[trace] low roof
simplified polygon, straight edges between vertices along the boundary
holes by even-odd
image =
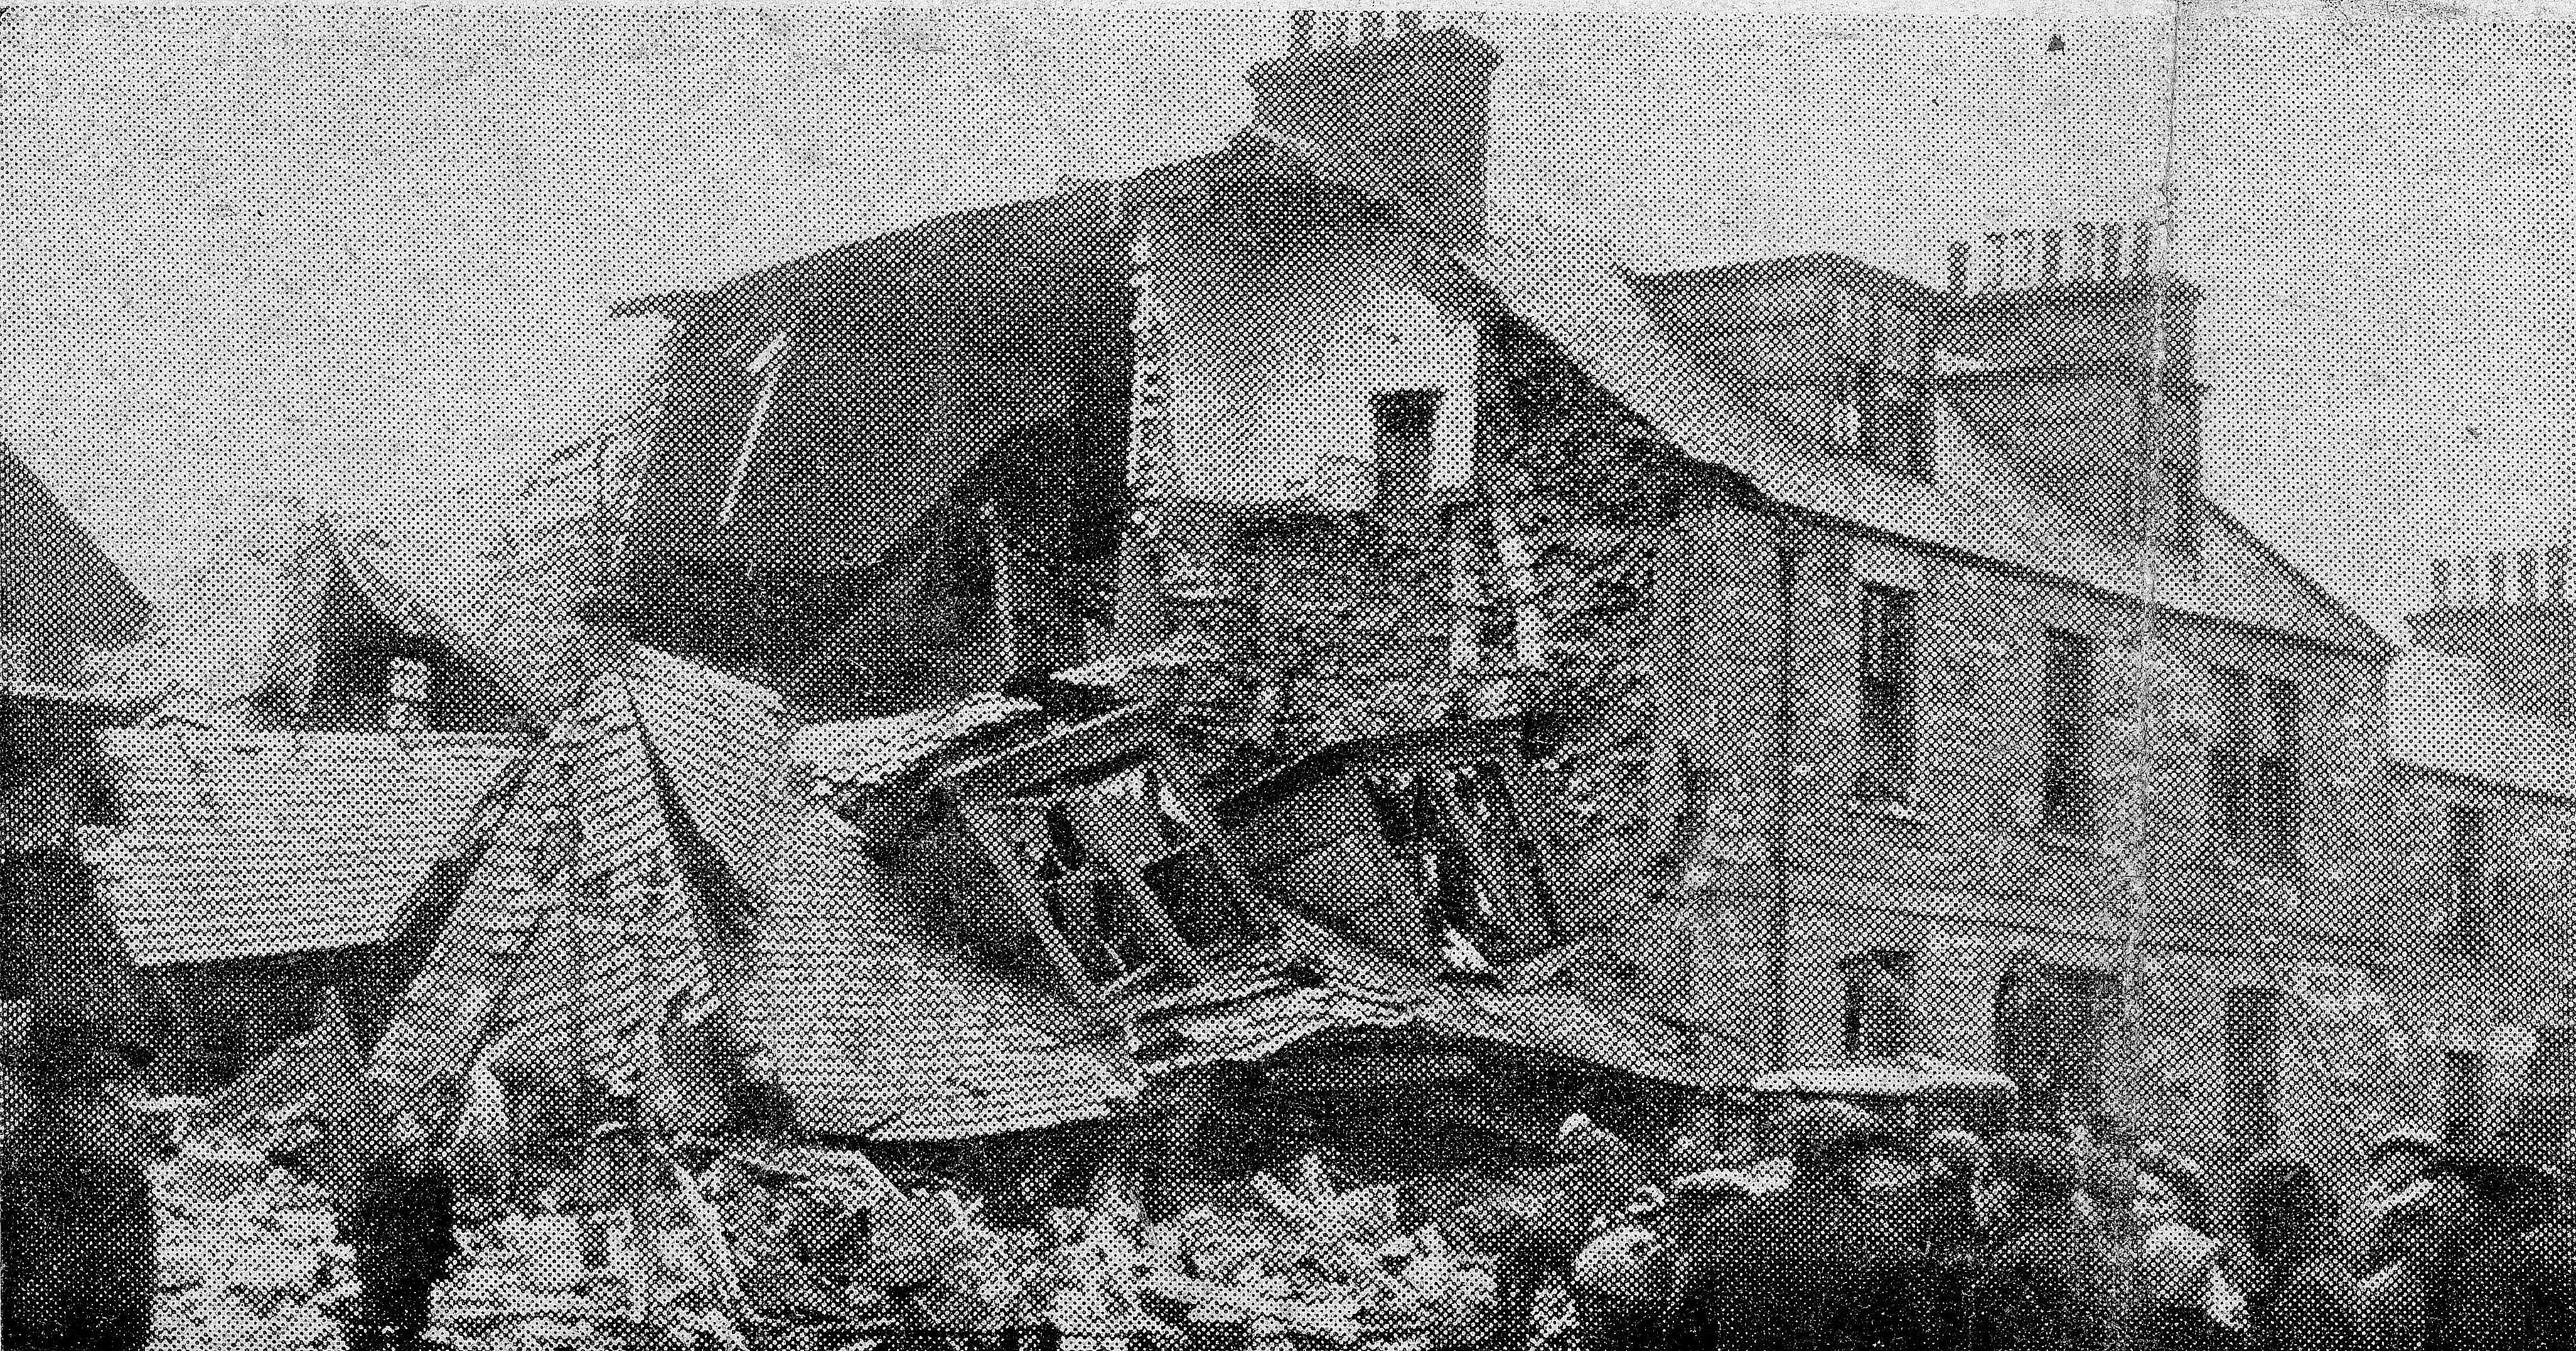
[[[330,950],[379,942],[405,902],[522,753],[518,746],[489,737],[208,733],[167,729],[106,729],[99,736],[121,825],[100,834],[88,851],[100,895],[135,964],[150,967]]]
[[[2425,649],[2401,648],[2389,670],[2387,702],[2391,758],[2398,763],[2498,787],[2576,801],[2576,730],[2510,706],[2495,689],[2481,663]]]
[[[549,608],[487,586],[492,566],[465,539],[437,545],[412,537],[395,544],[389,531],[290,503],[237,529],[192,576],[157,634],[127,652],[122,683],[133,697],[162,699],[171,711],[221,722],[225,710],[262,694],[294,696],[309,680],[333,605],[361,605],[397,633],[441,647],[498,687],[539,723],[564,701],[558,689],[569,639],[557,630],[569,615],[569,596]]]
[[[0,443],[0,594],[9,597],[4,620],[9,630],[66,634],[87,645],[104,648],[132,642],[142,635],[150,619],[150,606],[131,581],[30,468],[4,443]]]

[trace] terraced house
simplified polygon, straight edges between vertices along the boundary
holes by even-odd
[[[2203,379],[2190,344],[2198,293],[2154,256],[2154,231],[2087,223],[1957,253],[1949,291],[1834,255],[1639,277],[1488,199],[1489,44],[1413,19],[1300,17],[1288,54],[1253,71],[1255,124],[1223,149],[1127,179],[941,219],[695,293],[636,302],[673,322],[656,400],[641,416],[619,552],[586,613],[743,689],[776,689],[792,783],[812,781],[857,841],[819,884],[811,848],[738,923],[773,953],[939,948],[1014,990],[1006,1064],[975,1093],[888,1076],[911,1061],[867,1004],[791,1000],[796,968],[709,961],[733,1054],[766,1048],[821,1130],[932,1140],[1119,1113],[1117,1083],[1150,1077],[1170,1120],[1204,1120],[1216,1101],[1367,1086],[1383,1107],[1528,1135],[1534,1095],[1480,1047],[1515,1046],[1586,1068],[1594,1106],[1670,1119],[1673,1089],[1721,1087],[1769,1065],[1914,1050],[2002,1070],[2051,1122],[2115,1106],[2180,1145],[2220,1157],[2283,1137],[2335,1164],[2381,1120],[2421,1113],[2383,915],[2411,875],[2361,827],[2385,806],[2381,702],[2389,645],[2198,492]],[[1457,1034],[1388,1054],[1393,1024]]]

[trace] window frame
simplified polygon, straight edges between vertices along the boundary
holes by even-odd
[[[980,846],[1018,913],[1019,924],[1076,996],[1096,1005],[1103,988],[1134,975],[1136,967],[1104,979],[1064,929],[1039,864],[1006,820],[1012,813],[1063,811],[1069,824],[1082,833],[1081,798],[1134,771],[1152,775],[1158,798],[1148,809],[1163,813],[1187,838],[1151,862],[1113,856],[1080,880],[1116,886],[1142,940],[1181,979],[1195,983],[1210,974],[1204,959],[1225,943],[1191,943],[1150,875],[1153,870],[1182,857],[1201,860],[1240,927],[1222,938],[1276,942],[1284,923],[1273,902],[1245,875],[1228,838],[1188,777],[1175,769],[1186,763],[1162,724],[1158,705],[1132,705],[1005,752],[946,771],[939,781],[968,833]],[[1104,843],[1085,832],[1081,839],[1090,855],[1106,854]]]
[[[1416,837],[1442,835],[1443,840],[1413,845],[1420,852],[1441,851],[1451,872],[1472,887],[1507,941],[1502,947],[1477,950],[1487,965],[1506,965],[1562,947],[1573,938],[1558,897],[1562,863],[1551,847],[1552,804],[1540,782],[1528,772],[1513,725],[1474,721],[1331,746],[1255,781],[1215,804],[1215,814],[1251,873],[1263,876],[1366,831],[1396,857],[1406,857],[1405,842],[1386,838],[1391,823]],[[1407,794],[1430,788],[1427,814],[1409,799],[1398,823],[1373,797],[1369,779],[1408,775]],[[1478,820],[1477,796],[1460,792],[1452,780],[1461,775],[1477,777],[1491,792],[1484,821]],[[1437,941],[1424,932],[1425,946],[1411,950],[1440,961]],[[1425,921],[1436,910],[1438,897],[1419,894]]]
[[[1856,707],[1865,763],[1855,776],[1850,796],[1863,803],[1909,807],[1914,804],[1919,778],[1919,592],[1867,581],[1858,583],[1856,604],[1859,653]]]
[[[1899,949],[1875,949],[1853,954],[1839,964],[1844,980],[1843,1055],[1848,1060],[1884,1059],[1920,1051],[1922,1038],[1919,1020],[1920,962],[1917,952]],[[1891,987],[1900,1023],[1892,1029],[1872,1024],[1870,1012],[1888,1012],[1865,1007],[1863,980],[1873,971]]]
[[[2300,861],[2304,699],[2297,682],[2235,668],[2220,667],[2214,673],[2220,720],[2210,752],[2214,826],[2217,843],[2228,856],[2244,864],[2283,869],[2295,868]]]
[[[2097,839],[2101,830],[2100,730],[2098,678],[2100,644],[2088,635],[2049,628],[2042,680],[2042,745],[2040,823],[2043,830],[2073,839]]]
[[[2484,952],[2488,939],[2493,881],[2491,812],[2480,805],[2453,801],[2445,803],[2444,820],[2445,885],[2450,901],[2444,935],[2471,953]]]

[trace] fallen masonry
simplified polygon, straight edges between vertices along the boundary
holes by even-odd
[[[1472,1251],[1437,1223],[1411,1223],[1395,1186],[1336,1191],[1312,1165],[1291,1182],[1261,1173],[1164,1222],[1144,1223],[1124,1201],[1048,1210],[1034,1229],[989,1224],[983,1200],[934,1176],[891,1178],[864,1153],[813,1149],[739,1150],[683,1136],[667,1152],[696,1166],[671,1170],[661,1189],[615,1211],[516,1215],[470,1226],[433,1303],[433,1342],[472,1351],[632,1348],[1035,1347],[1049,1341],[1080,1351],[1373,1346],[1425,1351],[1481,1343],[1496,1331],[1493,1254]],[[339,1348],[357,1290],[328,1189],[270,1164],[256,1143],[192,1136],[157,1171],[164,1248],[155,1347],[172,1351]]]

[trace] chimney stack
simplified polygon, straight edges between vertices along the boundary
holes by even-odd
[[[1265,130],[1365,161],[1390,178],[1441,233],[1460,243],[1479,240],[1484,232],[1491,79],[1501,55],[1480,37],[1457,29],[1427,29],[1419,12],[1349,14],[1299,11],[1292,15],[1290,52],[1252,69],[1246,77],[1256,96],[1254,122]]]
[[[1951,292],[1994,291],[2150,275],[2160,267],[2161,227],[2153,220],[2130,222],[2083,222],[2050,228],[1987,232],[1980,243],[1954,240],[1949,247],[1949,284]]]

